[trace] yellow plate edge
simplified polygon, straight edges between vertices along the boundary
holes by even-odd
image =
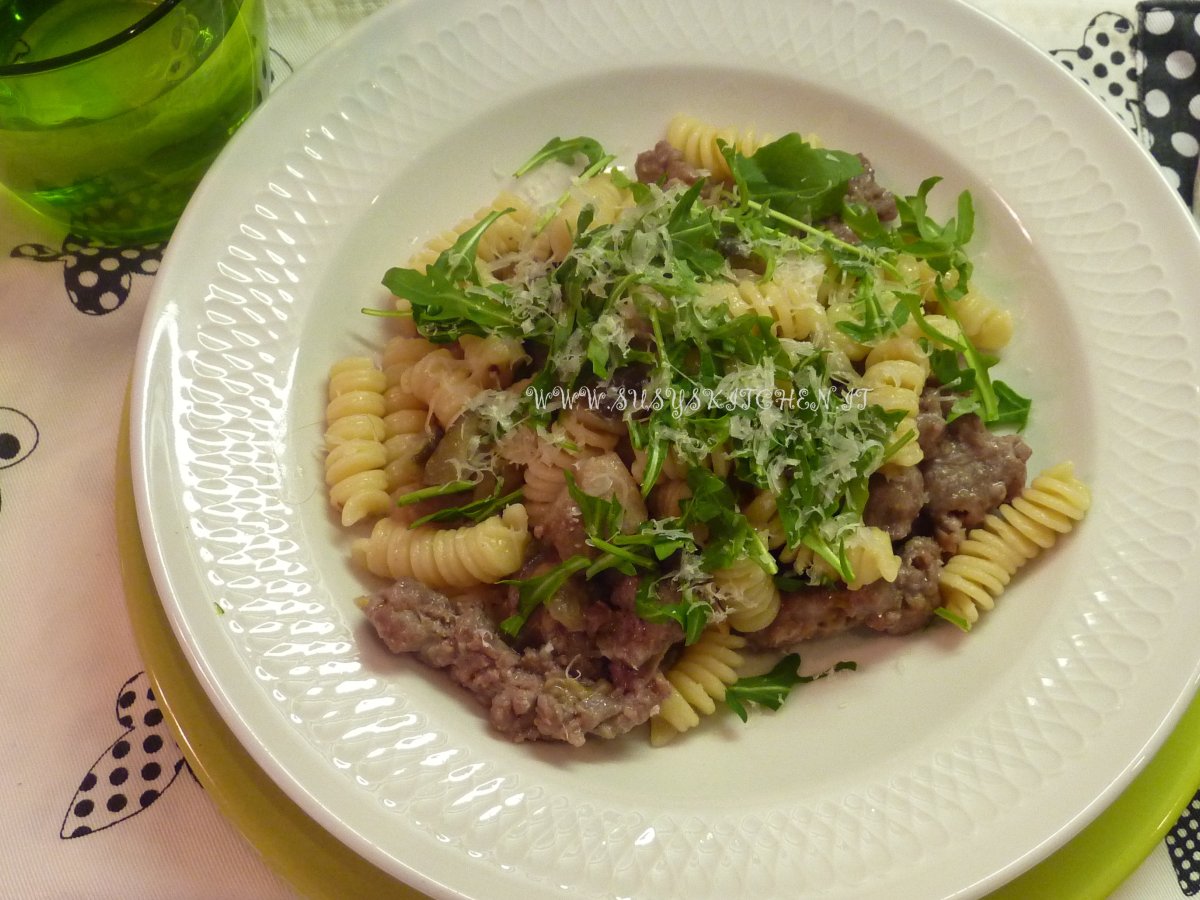
[[[227,820],[232,823],[272,869],[302,895],[317,900],[344,900],[348,897],[368,897],[383,900],[427,900],[425,896],[379,869],[331,836],[284,793],[248,755],[209,700],[180,648],[157,594],[141,540],[133,491],[129,449],[129,405],[127,396],[118,438],[114,506],[118,547],[126,605],[143,663],[160,705],[180,747],[195,774]]]

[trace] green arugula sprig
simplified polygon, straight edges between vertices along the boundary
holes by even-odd
[[[712,604],[700,597],[692,586],[686,585],[680,588],[678,601],[667,601],[663,599],[660,585],[672,582],[671,575],[658,578],[642,577],[635,596],[635,611],[640,618],[651,623],[675,622],[682,627],[684,634],[684,645],[690,645],[698,639],[708,625],[713,613]]]
[[[778,571],[778,564],[768,550],[761,537],[740,510],[733,491],[727,482],[702,466],[694,466],[688,470],[687,482],[692,494],[680,503],[684,528],[702,524],[708,532],[708,538],[701,554],[702,567],[710,572],[727,567],[737,560],[745,558],[752,559],[770,575]]]
[[[800,674],[801,656],[793,653],[784,657],[768,672],[762,675],[742,678],[726,688],[725,702],[743,722],[748,720],[747,703],[753,703],[775,710],[779,709],[795,686],[810,683],[836,672],[857,669],[857,664],[852,661],[842,661],[816,675],[805,676]]]
[[[457,480],[442,484],[427,487],[408,492],[395,498],[394,502],[400,507],[412,505],[430,499],[438,498],[471,490],[476,486],[476,482],[468,480]]]
[[[846,271],[861,277],[854,296],[863,319],[838,323],[839,329],[858,342],[868,342],[898,331],[910,317],[934,344],[960,352],[973,375],[969,388],[973,409],[988,424],[1002,424],[1013,418],[1012,408],[1030,403],[1006,385],[994,386],[988,370],[995,362],[979,352],[967,338],[956,340],[938,330],[926,319],[920,297],[910,290],[892,289],[895,302],[890,313],[882,306],[872,268],[880,269],[902,284],[903,278],[894,261],[900,252],[922,259],[937,273],[935,292],[940,312],[961,326],[954,303],[965,294],[974,267],[965,249],[974,235],[975,213],[971,194],[964,190],[958,195],[955,215],[941,224],[929,214],[929,194],[942,179],[936,176],[923,180],[914,196],[896,197],[898,223],[888,228],[870,207],[843,202],[848,179],[862,171],[858,158],[833,151],[816,151],[794,133],[769,145],[747,158],[726,145],[721,148],[733,173],[741,203],[777,223],[808,236]],[[836,213],[859,236],[861,243],[852,245],[813,223]]]
[[[466,231],[423,272],[411,268],[393,267],[384,274],[383,283],[394,295],[408,300],[411,305],[411,315],[422,335],[434,342],[447,343],[465,334],[484,336],[496,334],[534,338],[552,325],[548,318],[530,323],[513,308],[511,288],[502,282],[482,283],[475,263],[478,244],[484,233],[496,220],[513,210],[493,210],[474,226]],[[363,309],[364,313],[381,316],[408,316],[408,312]]]
[[[523,490],[519,489],[503,494],[503,481],[498,480],[490,494],[459,505],[440,509],[420,517],[409,524],[408,528],[416,528],[429,522],[465,519],[474,522],[479,522],[495,514],[511,503],[519,501],[523,495]],[[408,506],[428,500],[466,492],[475,488],[479,482],[467,480],[457,480],[408,492],[395,498],[396,505],[401,507]]]
[[[605,159],[611,159],[599,141],[584,135],[570,139],[552,138],[513,172],[515,177],[520,177],[537,169],[549,162],[555,161],[570,165],[574,163],[577,157],[582,156],[586,159],[588,167],[593,167]]]
[[[718,144],[730,168],[742,202],[758,204],[794,221],[810,223],[833,216],[840,210],[850,179],[863,172],[862,162],[857,156],[840,151],[814,148],[797,133],[791,133],[765,145],[748,158],[723,142]]]
[[[936,349],[930,352],[931,371],[942,386],[959,395],[954,401],[946,417],[949,422],[964,415],[974,413],[990,424],[1011,426],[1020,431],[1026,427],[1031,409],[1031,401],[1018,393],[1003,381],[989,379],[986,395],[990,397],[991,406],[986,409],[977,381],[980,366],[986,371],[997,362],[996,358],[980,354],[976,366],[963,367],[959,355],[953,351]]]
[[[427,523],[465,519],[477,523],[498,513],[510,504],[521,501],[524,489],[519,489],[501,495],[499,485],[492,494],[464,504],[432,512],[413,521],[409,527],[416,528]]]
[[[662,562],[683,550],[695,551],[694,537],[676,520],[652,520],[642,523],[630,534],[621,530],[624,511],[618,500],[593,496],[580,490],[571,474],[567,473],[567,488],[579,508],[588,544],[600,552],[595,556],[575,555],[539,575],[526,579],[506,582],[518,586],[518,610],[501,622],[501,630],[515,637],[536,609],[552,598],[573,575],[580,574],[589,580],[606,571],[615,570],[627,576],[643,575],[637,598],[637,608],[643,618],[670,619],[677,621],[688,635],[698,635],[711,611],[688,601],[672,605],[657,603],[657,584],[663,579],[649,577],[649,573],[657,572]]]
[[[945,607],[938,607],[933,610],[934,615],[947,621],[965,633],[971,631],[971,623],[963,617]]]

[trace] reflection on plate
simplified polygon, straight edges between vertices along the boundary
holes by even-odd
[[[1196,576],[1196,314],[1182,305],[1199,253],[1186,213],[1128,134],[1048,59],[957,2],[677,2],[647,11],[635,2],[511,2],[407,3],[389,7],[290,80],[228,148],[181,223],[156,284],[134,381],[134,479],[151,568],[181,646],[217,708],[253,757],[297,804],[355,852],[434,897],[805,895],[975,896],[995,887],[1061,845],[1118,794],[1178,719],[1196,683],[1198,654],[1188,638],[1200,614],[1182,593]],[[829,145],[865,151],[886,183],[908,193],[928,173],[945,175],[947,198],[969,188],[979,210],[978,277],[1021,316],[1004,377],[1035,397],[1031,468],[1072,457],[1098,500],[1080,532],[1024,572],[995,613],[969,636],[938,627],[915,639],[849,638],[806,652],[806,667],[854,657],[860,671],[802,692],[778,714],[714,724],[661,751],[633,738],[583,750],[510,745],[490,734],[477,711],[438,677],[381,650],[365,631],[352,599],[370,586],[352,567],[321,488],[322,388],[330,361],[379,346],[380,326],[357,309],[382,302],[379,275],[431,231],[492,199],[500,178],[549,135],[591,134],[627,156],[655,142],[671,113],[683,110],[720,122],[819,133]]]

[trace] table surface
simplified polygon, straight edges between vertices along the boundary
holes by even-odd
[[[0,897],[288,898],[296,894],[223,815],[193,772],[155,701],[147,698],[150,680],[127,614],[113,511],[117,495],[115,467],[123,401],[145,306],[163,247],[145,246],[107,255],[90,274],[59,231],[31,216],[0,190],[0,592],[14,639],[0,656],[0,708],[6,725],[0,745]],[[1132,3],[1121,0],[974,0],[975,5],[1012,27],[1079,77],[1132,130],[1188,204],[1193,200],[1200,112],[1195,66],[1200,50],[1197,0]],[[273,0],[268,4],[274,82],[278,84],[336,35],[382,5],[382,0]],[[1200,891],[1200,792],[1143,863],[1112,896],[1122,900],[1187,897]],[[98,807],[81,788],[103,779],[111,786]]]

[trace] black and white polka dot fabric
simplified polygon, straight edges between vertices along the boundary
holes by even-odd
[[[1200,59],[1200,5],[1193,0],[1157,0],[1138,4],[1138,39],[1141,63],[1139,82],[1139,98],[1142,111],[1142,126],[1148,138],[1149,149],[1186,202],[1191,205],[1200,144],[1200,77],[1196,71]]]
[[[1194,896],[1200,892],[1200,793],[1197,793],[1166,837],[1166,846],[1178,879],[1179,886],[1185,896]]]
[[[39,243],[23,244],[11,250],[11,257],[41,262],[62,262],[65,289],[68,297],[78,311],[91,316],[106,315],[121,307],[130,294],[134,275],[152,276],[156,273],[165,248],[164,242],[122,247],[113,246],[73,234],[67,234],[59,250]]]
[[[1054,50],[1051,54],[1080,81],[1091,89],[1122,121],[1134,134],[1139,131],[1138,80],[1135,39],[1135,25],[1128,17],[1114,12],[1103,12],[1093,18],[1085,31],[1082,42],[1077,48]]]
[[[119,691],[116,703],[116,721],[125,731],[95,762],[80,782],[63,820],[59,836],[65,839],[82,837],[107,828],[140,812],[153,804],[173,782],[185,765],[184,756],[174,740],[145,673],[139,673],[125,683]]]

